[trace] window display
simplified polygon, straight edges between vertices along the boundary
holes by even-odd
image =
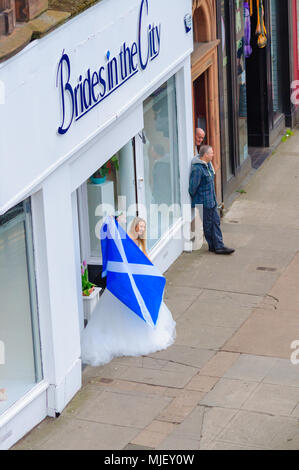
[[[127,215],[121,223],[125,224],[123,228],[127,229],[130,223],[136,215],[136,199],[135,176],[135,162],[134,157],[133,142],[131,140],[99,169],[92,176],[83,187],[83,197],[86,196],[86,203],[85,207],[88,207],[89,245],[89,254],[88,259],[93,258],[101,263],[101,253],[100,230],[105,216],[118,214],[122,213]]]
[[[42,372],[37,305],[35,282],[30,201],[26,200],[16,206],[0,217],[0,340],[1,345],[0,368],[0,414],[7,410],[14,403],[23,396],[37,383],[42,380]]]

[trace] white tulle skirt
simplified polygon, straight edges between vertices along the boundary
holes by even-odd
[[[114,357],[127,356],[140,356],[145,355],[168,348],[175,341],[176,331],[176,324],[167,306],[162,302],[157,323],[154,329],[146,323],[113,295],[108,289],[105,289],[85,329],[83,330],[81,338],[82,362],[93,366],[97,366],[105,364],[111,361]]]

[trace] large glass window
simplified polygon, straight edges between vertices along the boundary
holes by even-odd
[[[144,103],[144,133],[145,137],[144,150],[144,182],[148,229],[148,249],[151,249],[155,244],[171,227],[181,215],[180,206],[180,185],[179,172],[178,149],[177,115],[176,100],[175,77],[172,78],[151,95]]]
[[[42,374],[36,292],[35,283],[31,220],[30,203],[27,199],[0,217],[0,360],[0,414],[6,410],[26,393],[38,382],[42,379]]]
[[[246,76],[246,63],[244,49],[245,44],[244,37],[244,28],[245,16],[244,18],[245,11],[243,6],[243,2],[239,0],[235,0],[236,16],[236,41],[237,63],[237,102],[238,116],[239,138],[239,146],[240,164],[242,164],[248,156],[248,141],[247,118],[247,99]]]

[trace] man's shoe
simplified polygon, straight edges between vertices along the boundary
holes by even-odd
[[[231,254],[235,252],[235,250],[224,246],[220,249],[216,249],[215,252],[216,254],[220,254],[227,255]]]
[[[211,252],[215,252],[215,249],[213,248],[209,248],[210,253]]]

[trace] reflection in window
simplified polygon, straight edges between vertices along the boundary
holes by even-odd
[[[0,322],[0,340],[4,350],[4,360],[0,361],[0,414],[28,392],[42,377],[36,293],[35,286],[32,233],[31,228],[31,215],[29,201],[25,201],[12,209],[0,217]]]
[[[162,86],[147,99],[144,103],[144,132],[145,136],[144,155],[145,194],[147,215],[148,231],[148,249],[151,249],[154,245],[171,227],[181,215],[180,206],[180,191],[178,149],[177,116],[176,103],[175,77],[172,77],[169,81]]]

